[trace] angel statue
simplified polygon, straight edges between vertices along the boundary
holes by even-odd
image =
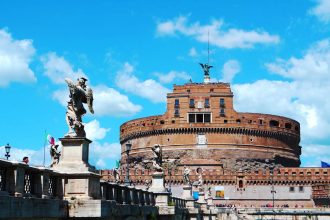
[[[190,171],[191,171],[188,167],[184,167],[183,176],[183,178],[184,184],[188,185],[192,184],[190,182],[189,174],[190,176]]]
[[[214,66],[210,66],[208,63],[206,64],[199,63],[201,66],[204,72],[204,73],[205,76],[209,76],[209,69],[213,67]]]
[[[87,103],[89,110],[92,114],[94,113],[93,106],[93,93],[91,88],[87,88],[86,83],[87,79],[83,77],[77,79],[76,85],[71,79],[65,78],[65,80],[69,88],[70,94],[70,99],[68,102],[66,115],[66,119],[69,129],[69,133],[65,136],[74,137],[85,137],[86,135],[82,121],[82,117],[86,112],[83,103]]]
[[[158,144],[156,144],[152,147],[153,155],[154,153],[153,158],[153,167],[156,171],[161,172],[163,171],[162,164],[162,150],[160,145]]]

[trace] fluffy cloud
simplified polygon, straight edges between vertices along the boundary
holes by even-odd
[[[198,22],[190,24],[188,22],[188,18],[183,16],[174,19],[163,22],[158,23],[157,28],[157,32],[158,36],[173,36],[177,34],[180,34],[191,37],[200,42],[209,42],[213,45],[218,47],[231,49],[232,48],[253,48],[255,44],[277,44],[280,40],[279,36],[275,35],[271,35],[265,31],[257,30],[247,31],[233,28],[228,30],[224,30],[223,26],[224,22],[221,20],[213,20],[210,24],[202,25]]]
[[[118,71],[116,78],[116,85],[127,92],[133,93],[137,95],[150,100],[155,103],[164,102],[166,102],[166,94],[170,92],[170,90],[166,88],[159,83],[152,79],[148,79],[144,81],[140,81],[137,77],[133,75],[134,69],[134,67],[128,63],[125,63],[123,67],[120,71]]]
[[[91,144],[90,148],[90,152],[92,159],[93,157],[98,168],[106,168],[106,160],[119,160],[121,155],[121,145],[118,143],[103,143],[103,144],[97,141],[95,141]]]
[[[277,60],[275,63],[265,64],[269,71],[282,76],[288,79],[287,81],[278,81],[262,80],[249,84],[239,84],[232,86],[236,96],[235,105],[239,111],[244,111],[259,112],[283,115],[291,117],[297,120],[301,123],[302,135],[302,139],[304,143],[310,143],[317,140],[321,140],[327,138],[330,134],[330,118],[328,117],[330,113],[330,100],[326,98],[330,92],[330,88],[328,84],[330,77],[330,44],[329,40],[324,40],[317,43],[307,50],[304,56],[299,58],[293,57],[287,60]]]
[[[329,23],[330,21],[330,1],[328,0],[317,0],[317,5],[313,8],[310,11],[311,14],[317,16],[319,20],[320,20],[325,23]]]
[[[41,58],[41,60],[43,63],[45,70],[45,75],[49,77],[53,83],[58,84],[63,84],[65,83],[64,78],[70,78],[75,80],[80,77],[83,77],[88,78],[85,74],[81,69],[77,69],[76,71],[73,70],[73,66],[66,60],[62,57],[59,56],[55,53],[51,52]]]
[[[161,83],[170,83],[174,81],[176,79],[182,79],[187,81],[192,77],[185,72],[170,71],[170,72],[166,74],[156,72],[155,74],[158,78]]]
[[[240,72],[240,63],[236,60],[228,60],[223,66],[222,72],[223,76],[222,80],[220,81],[227,82],[231,82],[237,73]]]
[[[301,156],[303,161],[306,161],[306,165],[304,166],[311,167],[320,167],[320,161],[328,162],[329,164],[330,160],[330,150],[329,152],[330,146],[324,145],[313,145],[307,144],[309,145],[305,145],[302,149],[302,156]]]
[[[93,104],[95,115],[100,116],[116,116],[114,117],[130,116],[135,114],[143,108],[139,105],[136,105],[129,101],[128,97],[120,93],[116,90],[103,85],[98,85],[100,86],[92,87],[94,99]],[[61,89],[53,92],[53,98],[59,102],[59,103],[65,107],[67,106],[67,102],[69,98],[69,94],[68,89]]]
[[[98,120],[94,119],[94,120],[89,122],[85,124],[86,137],[92,141],[99,140],[103,139],[105,137],[107,133],[110,129],[100,127],[100,124]]]
[[[11,35],[5,30],[0,30],[0,64],[1,62],[0,69],[0,87],[4,87],[8,85],[12,82],[18,82],[27,83],[34,82],[37,80],[35,76],[33,71],[30,69],[29,65],[34,54],[35,54],[35,50],[32,44],[32,40],[17,40],[13,39]]]
[[[192,57],[197,57],[198,55],[197,51],[194,47],[190,49],[188,55]]]

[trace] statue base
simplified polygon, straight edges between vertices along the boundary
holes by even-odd
[[[205,194],[203,189],[201,188],[200,187],[199,193],[199,197],[197,201],[196,201],[201,207],[203,209],[205,208],[206,210],[207,206],[207,202],[205,200]]]
[[[64,138],[60,138],[61,144],[62,142],[62,147],[61,156],[58,164],[53,164],[53,169],[63,172],[95,172],[95,167],[91,166],[88,161],[89,159],[89,145],[91,142],[89,139],[81,137],[66,137]]]
[[[192,186],[190,185],[183,185],[183,191],[181,197],[182,199],[186,200],[186,207],[194,207],[194,198],[192,196]]]
[[[57,171],[61,173],[64,177],[63,185],[64,189],[64,198],[71,199],[77,198],[82,199],[100,199],[100,182],[101,176],[96,172],[95,167],[91,166],[88,161],[89,159],[89,144],[92,142],[86,138],[78,137],[70,138],[66,137],[64,138],[59,138],[62,144],[62,148],[60,160],[58,164],[54,164],[52,168]]]
[[[155,205],[158,206],[168,206],[168,202],[170,193],[167,191],[164,185],[164,173],[162,172],[154,172],[152,175],[152,184],[148,191],[149,191],[153,192],[156,196],[155,201]]]

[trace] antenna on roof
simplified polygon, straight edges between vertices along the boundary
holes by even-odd
[[[210,79],[209,72],[210,68],[214,67],[212,66],[210,66],[209,63],[209,52],[210,54],[209,49],[209,29],[208,31],[208,60],[206,64],[204,64],[200,63],[201,66],[204,72],[204,83],[210,83]]]
[[[208,30],[208,63],[207,63],[209,66],[209,53],[210,55],[209,48],[209,28]]]

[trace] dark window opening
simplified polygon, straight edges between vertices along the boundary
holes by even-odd
[[[263,120],[261,119],[259,119],[259,125],[262,125],[263,124]]]
[[[299,186],[299,192],[303,192],[304,191],[304,187],[303,186]]]
[[[220,111],[220,116],[223,117],[225,116],[225,109],[221,108]]]
[[[190,89],[187,89],[188,94],[190,91]]]
[[[269,123],[269,126],[272,127],[279,127],[279,122],[275,120],[271,120]]]
[[[189,123],[210,123],[211,121],[211,114],[209,113],[189,113],[188,115],[188,119]]]
[[[204,114],[204,122],[209,123],[211,122],[210,115],[211,114]]]
[[[160,124],[164,124],[165,123],[163,119],[162,121],[161,119]]]
[[[252,122],[252,120],[248,120],[248,123],[251,124]]]
[[[211,90],[210,88],[210,92],[214,92],[214,91],[213,87]]]
[[[243,180],[239,180],[239,188],[243,188]]]
[[[242,120],[238,119],[237,118],[236,123],[240,124],[242,122],[240,121]]]
[[[229,121],[225,120],[224,119],[224,123],[227,123]]]
[[[178,108],[179,106],[179,99],[175,99],[175,108]]]
[[[172,120],[172,124],[176,123],[175,122],[175,120]]]
[[[189,103],[189,107],[192,108],[194,108],[195,104],[194,99],[190,99]]]
[[[204,106],[205,108],[209,108],[210,106],[209,99],[207,97],[205,100]]]
[[[174,113],[175,117],[179,117],[179,109],[175,109],[175,115]]]
[[[195,114],[189,114],[189,123],[194,123],[195,121]]]
[[[142,126],[145,126],[145,123],[142,123]]]
[[[197,123],[203,123],[203,114],[198,114],[197,113],[196,118]]]
[[[222,98],[220,98],[220,107],[225,107],[225,100]]]
[[[292,127],[291,123],[285,123],[285,128],[287,129],[291,129]]]
[[[289,192],[294,192],[295,190],[296,189],[292,186],[289,188]]]

